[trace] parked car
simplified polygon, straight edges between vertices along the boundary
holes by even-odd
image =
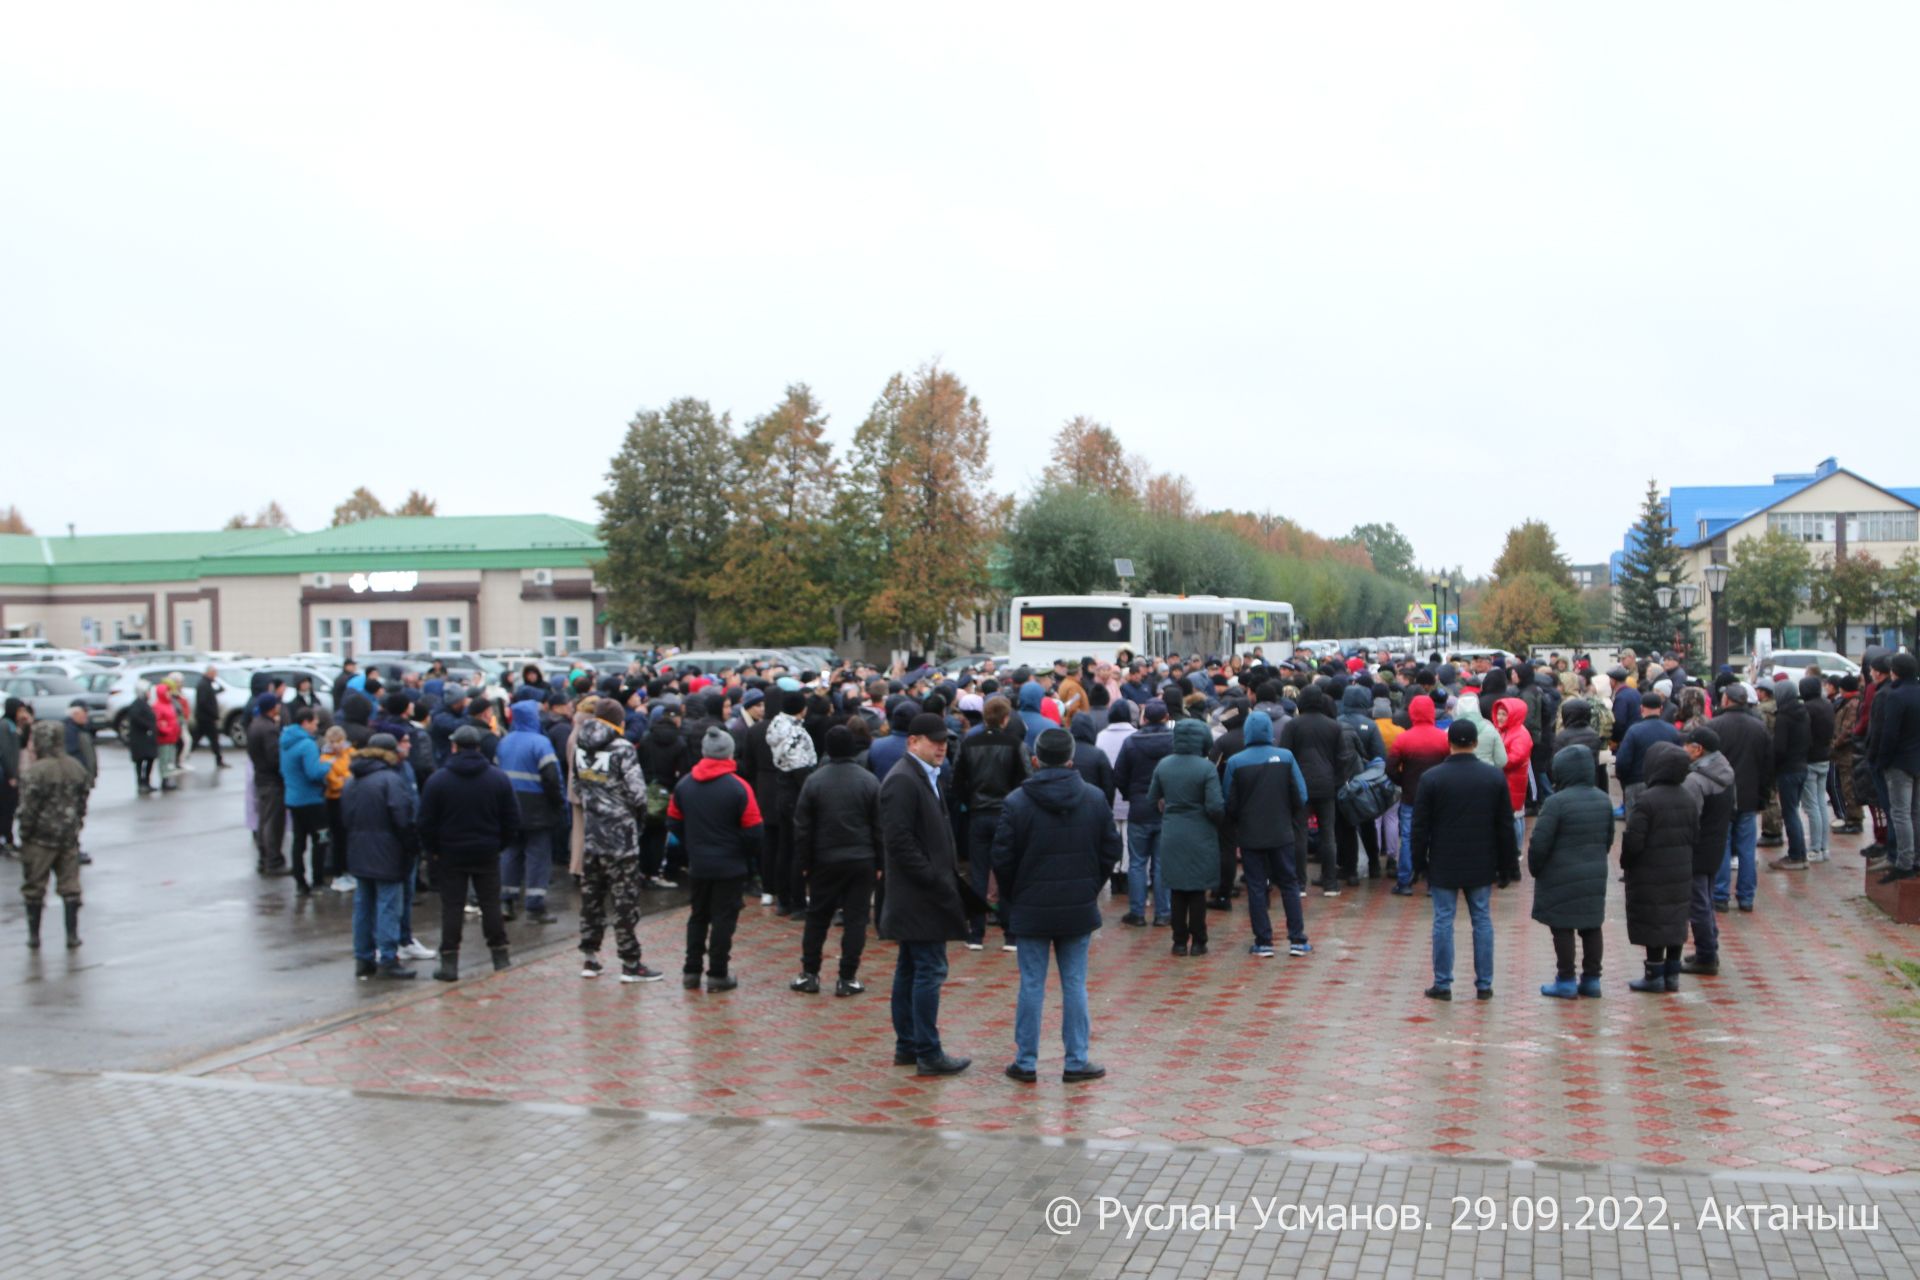
[[[91,692],[78,682],[64,675],[44,673],[30,675],[16,674],[0,678],[0,693],[9,698],[18,698],[29,705],[36,720],[65,720],[71,705],[82,705],[88,709],[89,722],[96,729],[104,727],[107,721],[107,699],[105,695]]]
[[[622,672],[632,662],[636,660],[645,661],[647,655],[637,650],[608,648],[584,650],[567,655],[568,659],[583,662],[604,670],[616,663]]]
[[[982,668],[986,662],[991,661],[996,664],[996,669],[1007,664],[1009,660],[1008,655],[1000,655],[983,652],[976,652],[956,656],[941,663],[940,668],[950,675],[957,675]]]
[[[1798,677],[1810,666],[1815,666],[1826,676],[1861,675],[1861,666],[1837,652],[1812,650],[1775,650],[1761,665],[1756,675],[1767,675],[1776,670],[1786,670]]]
[[[80,681],[83,675],[100,672],[104,669],[82,659],[64,658],[55,658],[41,661],[12,664],[0,662],[0,671],[7,671],[19,675],[57,675]]]
[[[180,676],[183,690],[191,708],[197,683],[209,663],[201,661],[187,664],[174,663],[162,664],[137,663],[107,674],[112,678],[106,693],[106,708],[109,724],[116,736],[124,737],[126,712],[138,694],[138,686],[143,681],[150,685],[174,675]],[[250,684],[253,668],[248,664],[214,663],[216,675],[225,687],[218,700],[221,732],[238,746],[244,746],[243,714],[250,697]]]
[[[393,651],[368,651],[355,656],[363,672],[378,672],[383,682],[398,684],[404,673],[411,672],[424,676],[430,667],[430,660],[422,660],[408,653]]]

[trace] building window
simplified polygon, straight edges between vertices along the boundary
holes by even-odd
[[[453,652],[461,652],[464,648],[463,619],[459,617],[448,617],[443,620],[447,651]]]
[[[1920,512],[1908,511],[1879,511],[1858,513],[1848,519],[1849,540],[1868,542],[1912,542],[1920,539]]]
[[[193,651],[195,641],[194,634],[194,623],[192,618],[181,619],[180,630],[180,640],[182,649]]]
[[[540,619],[541,649],[542,656],[553,657],[563,653],[571,654],[580,648],[580,623],[577,616],[544,616]]]
[[[354,623],[351,619],[344,617],[337,619],[335,627],[338,655],[343,659],[352,657],[356,649]]]
[[[1779,512],[1768,514],[1768,530],[1780,530],[1803,542],[1831,542],[1835,540],[1837,513],[1829,512]]]
[[[441,619],[434,617],[427,617],[425,621],[425,630],[426,648],[430,651],[439,651],[441,647]]]

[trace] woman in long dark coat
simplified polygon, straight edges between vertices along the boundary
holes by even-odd
[[[1206,897],[1221,882],[1217,827],[1225,812],[1219,774],[1205,756],[1212,736],[1203,722],[1185,718],[1175,725],[1173,751],[1155,766],[1146,801],[1164,813],[1158,851],[1159,873],[1164,875],[1173,897],[1173,955],[1207,954]]]
[[[142,680],[135,697],[125,714],[124,726],[125,742],[136,772],[137,793],[143,795],[152,793],[151,775],[154,763],[158,756],[158,725],[156,715],[150,700],[151,686]]]
[[[1527,857],[1529,873],[1534,877],[1533,918],[1551,928],[1556,956],[1556,980],[1541,987],[1541,994],[1554,998],[1599,997],[1602,950],[1601,927],[1604,921],[1614,826],[1611,799],[1595,786],[1594,752],[1586,745],[1578,743],[1560,748],[1553,757],[1552,778],[1555,790],[1544,803],[1532,831]],[[1575,981],[1575,937],[1584,949],[1581,977]],[[1592,731],[1585,728],[1585,703],[1573,702],[1568,708],[1580,712],[1579,730],[1592,737]]]
[[[1620,860],[1626,879],[1626,908],[1629,942],[1646,948],[1645,978],[1629,983],[1632,990],[1643,992],[1673,992],[1679,989],[1683,945],[1688,939],[1693,855],[1700,818],[1700,800],[1683,786],[1691,763],[1682,746],[1657,742],[1647,753],[1644,777],[1647,785],[1630,812]]]

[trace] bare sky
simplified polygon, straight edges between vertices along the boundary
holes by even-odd
[[[771,408],[789,381],[810,381],[847,440],[890,373],[938,357],[969,382],[992,420],[999,484],[1024,492],[1044,471],[1047,436],[1075,412],[1103,419],[1158,468],[1185,471],[1206,505],[1274,510],[1331,535],[1367,520],[1396,520],[1423,560],[1486,569],[1511,523],[1543,516],[1574,560],[1601,560],[1632,518],[1644,483],[1754,482],[1830,455],[1881,483],[1919,484],[1920,10],[1911,4],[1343,5],[291,4],[0,3],[0,491],[44,531],[203,528],[276,497],[308,529],[361,482],[391,501],[420,486],[449,514],[545,510],[591,519],[604,466],[633,410],[693,394],[743,420]]]

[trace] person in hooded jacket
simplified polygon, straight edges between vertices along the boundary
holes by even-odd
[[[1369,685],[1354,683],[1347,686],[1340,694],[1340,711],[1336,721],[1344,731],[1338,761],[1338,781],[1341,786],[1371,764],[1385,765],[1387,751],[1383,736],[1372,718],[1373,696]],[[1358,885],[1358,856],[1363,847],[1367,857],[1368,878],[1377,879],[1380,874],[1380,851],[1377,835],[1371,823],[1357,826],[1347,820],[1335,804],[1336,857],[1342,881],[1349,886]]]
[[[1551,928],[1556,958],[1556,978],[1541,987],[1542,995],[1555,998],[1600,997],[1603,947],[1601,930],[1604,922],[1614,819],[1610,797],[1598,787],[1592,749],[1584,744],[1570,744],[1556,752],[1553,765],[1555,790],[1542,804],[1528,847],[1528,871],[1536,880],[1532,918]],[[1575,937],[1581,949],[1579,980],[1575,980]]]
[[[80,839],[92,783],[85,766],[65,752],[65,730],[58,721],[35,723],[28,732],[32,761],[21,769],[17,817],[20,840],[18,848],[22,872],[21,890],[28,921],[28,948],[39,949],[42,915],[49,876],[63,904],[67,949],[81,946],[77,923],[81,904]]]
[[[1096,738],[1098,747],[1114,767],[1114,781],[1112,806],[1116,825],[1122,844],[1121,861],[1112,874],[1111,892],[1117,897],[1128,892],[1128,830],[1129,806],[1125,791],[1118,785],[1117,762],[1124,743],[1136,730],[1133,718],[1139,714],[1139,704],[1124,698],[1117,698],[1110,705],[1102,719],[1103,724]]]
[[[1771,691],[1775,706],[1773,721],[1774,777],[1788,849],[1786,856],[1768,863],[1770,869],[1785,871],[1804,870],[1808,865],[1809,843],[1800,807],[1807,785],[1812,734],[1811,720],[1795,680],[1787,679],[1773,682]]]
[[[173,779],[178,772],[176,762],[182,736],[181,719],[166,682],[161,680],[153,685],[150,703],[155,719],[162,793],[173,791],[178,788]]]
[[[1832,747],[1835,729],[1835,708],[1825,697],[1824,682],[1820,676],[1810,674],[1799,681],[1798,688],[1809,722],[1809,742],[1806,777],[1801,802],[1808,846],[1808,862],[1813,863],[1830,861],[1831,818],[1828,804]]]
[[[540,723],[539,704],[530,697],[512,702],[509,712],[510,728],[497,749],[497,763],[519,808],[512,838],[498,847],[499,893],[503,920],[514,920],[519,897],[524,889],[527,919],[532,923],[548,924],[557,922],[545,906],[553,862],[553,836],[563,802],[559,762]]]
[[[1208,940],[1206,896],[1219,882],[1218,839],[1215,829],[1226,811],[1218,773],[1205,757],[1212,737],[1204,723],[1186,718],[1172,732],[1172,751],[1156,765],[1145,798],[1145,806],[1163,817],[1157,855],[1171,899],[1173,940],[1172,955],[1206,955]]]
[[[834,725],[825,734],[827,762],[809,775],[797,798],[794,820],[796,866],[806,885],[808,906],[802,945],[802,972],[790,985],[792,990],[817,995],[825,941],[837,913],[844,913],[836,997],[851,997],[865,991],[858,979],[882,851],[879,800],[880,784],[857,759],[855,734],[847,725]]]
[[[438,967],[433,975],[438,981],[458,981],[458,958],[464,926],[464,909],[470,894],[479,906],[483,933],[496,972],[510,967],[508,940],[503,921],[501,876],[507,852],[520,843],[523,801],[506,772],[485,759],[478,730],[464,726],[453,735],[450,762],[431,776],[420,796],[418,824],[421,845],[430,864],[440,904],[442,928]]]
[[[1292,754],[1308,785],[1308,816],[1312,824],[1311,863],[1319,868],[1319,883],[1323,896],[1339,896],[1340,886],[1335,837],[1335,813],[1337,793],[1344,780],[1343,771],[1351,762],[1353,748],[1339,723],[1332,718],[1325,691],[1316,684],[1304,688],[1298,697],[1298,713],[1281,728],[1278,745]],[[1305,843],[1295,846],[1296,871],[1303,885],[1308,881],[1309,857]]]
[[[1526,704],[1521,698],[1507,697],[1499,700],[1494,707],[1494,725],[1501,738],[1507,759],[1502,771],[1512,799],[1517,844],[1525,843],[1525,818],[1531,774],[1532,739],[1526,728]]]
[[[1410,727],[1402,731],[1388,748],[1387,775],[1401,791],[1401,803],[1397,806],[1400,835],[1396,882],[1391,892],[1397,896],[1411,896],[1414,877],[1411,834],[1414,804],[1420,782],[1427,770],[1445,760],[1449,753],[1446,732],[1437,726],[1437,716],[1446,699],[1444,693],[1431,695],[1417,694],[1410,697],[1407,708]]]
[[[356,690],[348,693],[342,705],[340,720],[347,734],[350,745],[356,749],[367,745],[374,733],[370,723],[374,712],[374,704],[371,698],[363,692]]]
[[[1695,951],[1682,960],[1682,972],[1712,975],[1718,972],[1718,926],[1713,900],[1714,879],[1725,856],[1738,797],[1738,781],[1733,767],[1723,753],[1719,733],[1702,723],[1689,730],[1683,746],[1692,762],[1684,786],[1700,802],[1700,824],[1693,855],[1690,921]]]
[[[353,923],[356,976],[363,980],[377,975],[391,979],[413,979],[417,972],[400,963],[401,919],[405,883],[418,850],[416,795],[404,776],[407,766],[399,754],[399,743],[390,735],[376,734],[356,754],[341,799],[341,819],[347,842],[347,867],[356,880]]]
[[[1594,785],[1603,797],[1608,795],[1608,774],[1602,757],[1606,750],[1605,741],[1590,723],[1592,708],[1588,702],[1579,698],[1569,698],[1562,703],[1559,713],[1559,729],[1552,738],[1556,747],[1555,758],[1557,762],[1559,748],[1576,745],[1586,747],[1596,760]]]
[[[1480,692],[1468,686],[1457,698],[1455,709],[1455,720],[1472,723],[1475,727],[1474,752],[1477,759],[1504,771],[1507,761],[1507,754],[1502,736],[1489,718],[1481,711]]]
[[[702,742],[702,759],[675,787],[667,809],[670,838],[686,847],[692,893],[682,977],[683,987],[692,991],[700,986],[703,962],[709,993],[729,992],[739,985],[730,968],[732,941],[748,876],[760,860],[758,845],[764,836],[762,815],[753,787],[738,775],[734,760],[735,742],[722,726],[712,724]]]
[[[1148,888],[1151,881],[1153,904],[1152,922],[1155,927],[1172,926],[1171,896],[1157,858],[1163,819],[1158,807],[1146,803],[1156,766],[1172,752],[1173,740],[1166,704],[1157,698],[1147,701],[1143,710],[1143,725],[1123,741],[1115,766],[1116,792],[1125,797],[1128,806],[1127,853],[1129,909],[1121,923],[1137,927],[1147,925],[1146,907]]]
[[[1086,971],[1091,935],[1103,923],[1097,899],[1119,858],[1120,842],[1107,801],[1073,766],[1074,744],[1070,733],[1054,727],[1039,736],[1032,759],[1033,773],[1005,798],[990,853],[1012,936],[1016,937],[1020,977],[1015,1020],[1015,1058],[1004,1074],[1025,1084],[1037,1081],[1037,1052],[1049,962],[1058,961],[1062,1000],[1063,1082],[1072,1083],[1102,1078],[1106,1068],[1091,1060]]]
[[[1247,716],[1243,730],[1245,746],[1226,759],[1222,785],[1226,817],[1234,825],[1246,877],[1248,912],[1253,934],[1250,954],[1263,959],[1275,955],[1268,899],[1270,885],[1279,891],[1287,925],[1290,954],[1298,958],[1312,952],[1305,927],[1294,849],[1303,842],[1308,790],[1304,776],[1291,752],[1274,744],[1271,716],[1258,710]]]
[[[1634,991],[1652,993],[1678,991],[1683,947],[1689,932],[1694,857],[1701,823],[1701,797],[1685,786],[1690,764],[1687,752],[1679,745],[1660,740],[1647,749],[1645,787],[1629,811],[1620,860],[1624,878],[1629,942],[1646,948],[1645,976],[1628,984]]]
[[[1225,776],[1228,760],[1245,748],[1245,722],[1252,709],[1244,699],[1237,696],[1226,701],[1216,717],[1217,727],[1208,754],[1222,778],[1223,797],[1225,793]],[[1231,911],[1239,863],[1239,837],[1230,815],[1219,824],[1216,832],[1219,848],[1220,872],[1219,886],[1207,903],[1210,910]]]
[[[1013,723],[1012,707],[1004,697],[989,698],[983,708],[983,728],[970,732],[963,741],[953,776],[954,799],[965,808],[968,880],[977,896],[987,901],[995,829],[1006,798],[1028,777],[1030,756],[1022,727]],[[969,915],[967,949],[980,951],[985,943],[986,915]],[[1014,936],[1005,932],[1003,950],[1016,951]],[[1008,922],[1003,911],[1000,922],[1005,930]]]
[[[293,836],[291,864],[298,897],[310,896],[314,885],[323,885],[326,855],[324,850],[330,836],[327,820],[325,785],[332,763],[321,758],[317,744],[318,712],[312,704],[292,708],[292,721],[281,729],[278,746],[286,812],[291,820]],[[307,850],[311,846],[313,875],[311,884],[307,877]]]
[[[1020,684],[1018,692],[1019,703],[1018,716],[1025,735],[1024,748],[1031,753],[1039,734],[1050,728],[1057,727],[1043,710],[1047,695],[1038,681],[1029,680]]]
[[[453,733],[465,723],[465,708],[468,698],[465,688],[457,684],[446,684],[430,719],[429,732],[436,767],[444,767],[451,754],[451,738]]]
[[[580,871],[582,978],[595,979],[604,971],[598,956],[606,930],[606,915],[609,899],[614,913],[614,936],[624,983],[659,981],[664,975],[644,964],[636,929],[640,914],[640,889],[638,824],[646,809],[646,786],[633,745],[622,736],[623,708],[613,697],[596,700],[593,715],[576,728],[573,751],[575,788],[579,794],[584,828]]]
[[[136,695],[125,713],[125,725],[122,732],[136,775],[136,794],[143,795],[152,794],[151,776],[153,765],[158,756],[157,721],[151,705],[143,691]],[[280,789],[277,773],[277,726],[271,726],[262,732],[267,736],[274,758],[275,775],[271,780],[272,789],[277,795]],[[11,709],[16,702],[10,698],[6,718],[9,731],[14,718]],[[256,844],[259,831],[265,824],[256,824]]]
[[[666,810],[672,790],[697,761],[688,757],[680,728],[679,707],[671,705],[656,705],[650,715],[647,731],[634,746],[647,785],[647,805],[642,837],[642,885],[658,888],[669,886],[684,869],[684,849],[677,843],[668,851]],[[736,763],[752,749],[746,745],[757,720],[748,724],[747,732],[736,736]]]
[[[1084,781],[1098,789],[1111,809],[1116,792],[1113,764],[1098,744],[1099,720],[1109,709],[1103,705],[1096,710],[1081,711],[1074,716],[1069,730],[1074,743],[1074,767]]]

